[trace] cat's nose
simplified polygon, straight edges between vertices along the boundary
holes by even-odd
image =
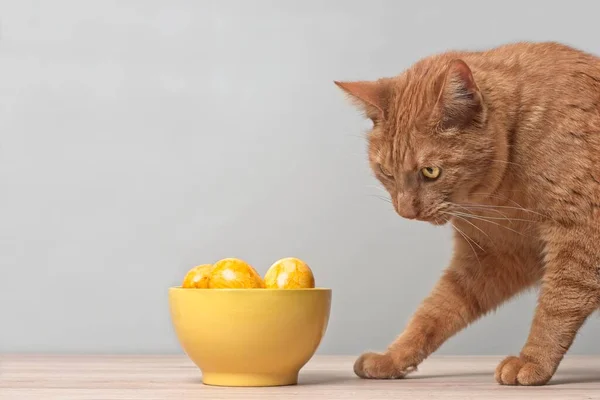
[[[396,206],[396,210],[399,215],[404,218],[409,219],[414,219],[418,217],[419,211],[416,200],[414,197],[401,194],[397,196]]]

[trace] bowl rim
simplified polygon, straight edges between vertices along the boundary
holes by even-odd
[[[207,288],[184,288],[180,285],[178,286],[170,286],[168,291],[194,291],[227,292],[236,292],[234,293],[243,292],[256,292],[260,293],[267,292],[283,292],[287,293],[294,292],[330,292],[333,290],[330,288],[321,287],[309,288],[293,288],[289,289],[271,288]]]

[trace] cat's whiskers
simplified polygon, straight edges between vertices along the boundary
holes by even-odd
[[[390,209],[395,212],[395,210],[392,202],[391,199],[388,198],[384,196],[375,194],[370,194],[367,196],[375,198],[382,201],[388,205],[391,206]]]
[[[475,192],[477,193],[471,193],[471,195],[480,196],[484,196],[501,200],[505,201],[510,202],[518,207],[507,206],[503,205],[475,204],[471,203],[463,204],[461,205],[469,205],[481,207],[498,208],[512,209],[519,210],[529,213],[535,214],[545,218],[549,218],[554,220],[551,216],[544,214],[538,212],[530,209],[525,208],[525,207],[514,200],[507,196],[503,196],[498,194],[494,194]],[[516,190],[511,190],[510,193],[518,193],[522,191]]]
[[[471,248],[481,268],[481,263],[475,249],[471,243],[472,239],[462,231],[453,224],[450,225],[464,238],[467,243]],[[483,251],[483,250],[475,241],[474,243]]]
[[[468,206],[468,205],[480,207],[495,208],[499,208],[519,210],[528,213],[534,214],[544,218],[547,218],[555,222],[557,222],[555,218],[550,215],[541,213],[524,207],[520,204],[507,196],[493,195],[485,193],[472,193],[472,195],[478,195],[485,196],[502,200],[508,201],[516,205],[517,207],[506,206],[502,205],[473,204],[462,204]],[[514,193],[521,192],[514,190],[508,192]]]
[[[464,210],[469,213],[472,211],[472,210],[466,207],[456,203],[449,202],[448,204],[449,204],[455,207],[458,207]],[[508,216],[498,210],[494,209],[489,209],[489,211],[491,211],[495,212],[500,215],[510,223],[511,222]],[[488,211],[487,209],[484,211]]]
[[[477,207],[460,207],[464,210],[466,210],[466,214],[483,218],[493,221],[494,220],[505,220],[511,224],[516,221],[521,222],[526,222],[535,223],[540,221],[532,219],[516,218],[510,217],[502,213],[502,217],[496,217],[474,213],[473,211],[482,211]],[[484,208],[483,211],[497,211],[489,208]],[[461,210],[457,212],[462,212]]]
[[[492,240],[490,236],[484,231],[480,228],[465,218],[461,216],[456,215],[452,215],[454,216],[457,218],[458,218],[472,226],[483,234],[490,239],[490,241]],[[447,212],[446,214],[448,214]]]
[[[376,189],[380,191],[386,193],[384,194],[388,194],[387,190],[383,187],[378,185],[367,185],[366,187],[370,189]]]
[[[392,204],[392,200],[384,196],[375,194],[371,194],[368,196],[373,197],[388,203],[391,204]]]
[[[470,207],[474,209],[476,208],[483,209],[498,209],[496,208],[511,210],[516,210],[540,216],[546,218],[551,218],[551,216],[544,214],[538,212],[533,210],[527,209],[523,207],[502,206],[482,204],[476,204],[464,203],[459,206],[466,207]],[[533,222],[539,222],[537,221],[532,221]],[[458,205],[460,204],[455,204]]]
[[[471,218],[477,220],[478,220],[492,224],[506,229],[522,236],[526,236],[524,234],[520,232],[509,227],[494,221],[478,215],[471,214],[455,211],[453,212],[449,212],[450,215],[452,215],[456,217],[460,215],[461,216],[467,218]]]

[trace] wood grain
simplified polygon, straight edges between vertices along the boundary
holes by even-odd
[[[316,356],[301,372],[300,384],[296,386],[269,388],[229,388],[211,387],[201,384],[199,371],[185,356],[68,356],[0,355],[0,400],[34,399],[39,400],[117,400],[214,399],[369,399],[532,399],[600,399],[600,357],[567,357],[549,385],[542,387],[505,387],[494,383],[493,370],[502,357],[434,357],[424,362],[418,371],[405,380],[391,381],[371,381],[357,379],[352,372],[353,357]]]

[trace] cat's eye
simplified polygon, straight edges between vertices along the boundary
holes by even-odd
[[[392,178],[393,176],[394,175],[383,166],[380,163],[378,166],[380,173],[389,178]]]
[[[441,169],[437,167],[426,167],[421,169],[421,173],[425,179],[429,180],[433,180],[437,179],[440,175],[441,171]]]

